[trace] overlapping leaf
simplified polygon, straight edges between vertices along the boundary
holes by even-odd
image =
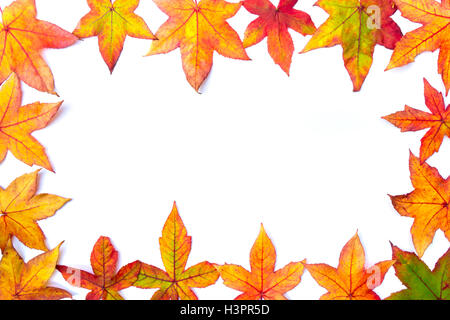
[[[13,181],[6,189],[0,188],[0,249],[3,250],[6,246],[10,237],[15,236],[28,247],[46,251],[45,236],[36,221],[45,219],[54,215],[56,211],[62,207],[69,199],[49,194],[40,194],[36,195],[38,184],[38,171],[21,176]]]
[[[445,0],[438,2],[434,0],[394,0],[396,5],[402,13],[402,16],[416,23],[422,24],[423,26],[408,33],[397,43],[389,64],[387,70],[405,65],[414,61],[416,56],[427,51],[434,51],[440,48],[438,63],[438,71],[441,75],[445,85],[447,94],[450,88],[450,3]]]
[[[425,93],[425,103],[431,113],[426,112],[406,106],[404,111],[400,111],[382,118],[387,120],[402,130],[402,132],[411,131],[416,131],[426,129],[430,129],[421,140],[420,157],[421,163],[425,162],[429,157],[439,150],[445,136],[450,137],[450,106],[446,108],[442,94],[431,86],[426,79],[424,79]]]
[[[396,261],[394,266],[397,276],[407,288],[393,294],[387,299],[392,300],[450,300],[450,249],[438,260],[432,272],[425,263],[418,258],[414,253],[403,251],[397,247],[392,246],[393,252],[393,257]]]
[[[87,0],[88,4],[91,9],[89,13],[82,18],[74,32],[74,34],[80,38],[84,38],[98,36],[98,41],[101,54],[105,62],[112,73],[123,49],[126,36],[143,39],[156,39],[143,19],[134,13],[139,4],[140,0]]]
[[[0,300],[57,300],[65,298],[71,298],[71,294],[64,290],[57,288],[46,286],[54,271],[59,255],[59,249],[61,245],[50,251],[44,253],[32,259],[27,263],[20,257],[12,245],[10,239],[6,245],[0,264]]]
[[[53,24],[36,19],[36,11],[35,0],[16,0],[2,10],[2,20],[0,26],[0,83],[5,80],[14,72],[18,75],[20,79],[35,89],[46,92],[54,93],[54,82],[52,73],[47,64],[40,55],[41,50],[45,48],[64,48],[69,46],[77,41],[77,37]]]
[[[290,28],[304,35],[310,35],[314,33],[316,29],[309,15],[305,12],[294,9],[294,7],[299,0],[280,0],[278,7],[276,7],[268,0],[245,0],[243,3],[244,7],[251,13],[260,16],[250,24],[245,31],[245,37],[243,42],[245,48],[252,46],[260,42],[267,37],[268,51],[273,60],[277,64],[288,74],[290,69],[294,48],[294,44],[291,36],[288,30]]]
[[[0,163],[6,157],[8,150],[18,159],[30,166],[35,165],[41,166],[53,172],[53,170],[44,148],[30,133],[41,129],[45,127],[50,123],[61,106],[62,102],[56,103],[42,103],[38,102],[25,106],[21,106],[22,98],[19,79],[13,73],[0,89]]]
[[[321,300],[379,300],[379,297],[373,290],[383,282],[386,273],[394,263],[394,259],[380,262],[368,269],[365,268],[365,253],[357,233],[346,244],[342,250],[340,255],[339,264],[337,268],[332,267],[326,264],[307,264],[306,267],[318,284],[329,291],[321,296]]]
[[[223,0],[189,0],[153,0],[156,4],[169,18],[156,33],[158,40],[153,42],[148,55],[167,53],[180,47],[184,72],[189,83],[197,92],[209,73],[213,63],[213,54],[215,50],[223,56],[236,59],[249,60],[239,36],[226,21],[235,15],[241,7],[241,3],[230,3]]]
[[[394,49],[396,43],[402,36],[401,30],[390,17],[395,13],[396,9],[391,0],[319,0],[316,4],[327,12],[330,16],[326,22],[321,25],[303,50],[304,53],[314,49],[325,47],[330,47],[340,44],[343,48],[343,56],[344,64],[352,80],[354,91],[359,91],[372,65],[374,48],[378,44],[390,49]]]
[[[160,289],[153,295],[152,299],[157,300],[197,300],[197,297],[191,288],[203,288],[212,285],[217,281],[219,274],[214,266],[210,263],[205,261],[197,264],[185,270],[187,262],[191,249],[191,237],[187,235],[187,231],[179,214],[175,202],[172,211],[167,220],[163,228],[162,235],[160,239],[160,249],[162,258],[166,271],[160,269],[154,266],[142,263],[138,280],[135,284],[136,287],[147,289],[152,288]]]
[[[57,269],[70,284],[79,287],[90,290],[86,297],[86,300],[124,300],[119,291],[131,287],[137,279],[140,269],[140,262],[136,261],[123,267],[116,273],[118,261],[118,253],[115,249],[109,238],[105,237],[100,237],[95,244],[91,254],[91,264],[94,274],[81,270],[61,265],[57,265]]]
[[[357,234],[343,247],[337,269],[325,264],[308,264],[304,261],[291,263],[276,271],[276,251],[263,226],[250,252],[250,272],[239,265],[214,265],[205,261],[186,269],[191,247],[191,240],[175,205],[163,228],[160,249],[165,270],[136,261],[123,267],[117,273],[118,253],[108,237],[100,237],[94,246],[91,256],[92,273],[64,266],[56,267],[70,284],[90,290],[85,299],[122,300],[120,291],[133,285],[142,288],[158,289],[151,299],[198,299],[192,288],[201,288],[214,284],[221,274],[226,286],[243,292],[235,299],[286,299],[286,293],[299,285],[305,265],[317,283],[329,291],[320,299],[380,299],[373,289],[380,285],[390,267],[394,265],[397,276],[407,288],[391,295],[388,299],[450,299],[450,249],[441,257],[432,272],[415,254],[393,247],[393,260],[384,261],[366,269],[364,250]],[[50,23],[36,19],[35,0],[16,0],[1,12],[0,37],[0,111],[0,163],[9,151],[29,166],[35,164],[53,170],[44,149],[30,134],[48,125],[62,103],[49,104],[35,103],[21,107],[20,80],[41,91],[55,93],[52,73],[40,54],[43,48],[65,48],[80,38],[98,36],[101,55],[112,72],[122,52],[126,36],[145,39],[156,39],[142,18],[134,14],[140,0],[86,0],[92,11],[82,18],[73,35]],[[450,1],[418,0],[318,0],[317,4],[331,16],[319,27],[302,52],[338,45],[343,46],[343,58],[355,91],[359,91],[372,65],[374,47],[379,44],[394,50],[388,69],[411,63],[420,52],[440,50],[438,66],[448,92],[450,88]],[[214,50],[226,57],[249,60],[244,48],[254,45],[268,37],[268,52],[276,63],[289,75],[294,46],[288,28],[305,35],[312,34],[316,29],[308,14],[294,9],[298,0],[280,0],[277,8],[268,0],[246,0],[242,2],[246,9],[259,17],[248,26],[243,43],[226,21],[240,10],[241,3],[229,3],[222,0],[153,0],[170,17],[156,33],[160,40],[153,42],[149,55],[164,53],[180,48],[186,78],[197,92],[212,68]],[[55,195],[43,194],[36,195],[38,176],[37,171],[17,178],[5,189],[0,188],[0,248],[3,252],[0,264],[0,299],[54,299],[71,298],[70,294],[64,290],[47,286],[58,260],[60,246],[25,263],[11,244],[15,236],[28,247],[47,251],[45,237],[37,222],[51,216],[69,200]],[[415,247],[420,258],[432,241],[437,230],[441,229],[450,241],[450,178],[445,179],[424,161],[439,150],[445,136],[450,136],[450,108],[445,106],[443,96],[424,79],[426,104],[431,113],[408,107],[384,118],[404,131],[429,130],[422,139],[420,160],[411,154],[410,161],[411,180],[415,189],[409,194],[390,197],[395,208],[401,215],[415,218],[411,231]],[[391,18],[396,9],[398,5],[404,17],[424,25],[403,37],[399,28]]]
[[[446,237],[450,240],[450,213],[449,209],[450,197],[450,182],[448,176],[446,180],[440,175],[437,169],[430,166],[426,163],[421,164],[419,159],[411,153],[409,165],[412,185],[416,189],[407,195],[390,196],[394,207],[400,215],[414,218],[414,222],[411,229],[411,233],[415,248],[420,258],[432,241],[437,230],[440,229],[444,232]]]
[[[276,250],[261,224],[260,233],[253,246],[250,253],[250,260],[251,270],[250,272],[238,265],[228,264],[221,266],[217,266],[225,285],[236,290],[244,292],[235,299],[238,300],[259,300],[263,299],[272,300],[286,300],[285,294],[294,288],[300,283],[304,268],[303,263],[306,261],[300,262],[292,262],[281,269],[275,271],[276,257]]]

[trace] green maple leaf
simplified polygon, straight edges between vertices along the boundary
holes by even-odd
[[[403,251],[397,247],[392,246],[393,252],[393,259],[397,260],[394,266],[396,275],[407,288],[391,295],[387,300],[450,300],[450,249],[438,260],[433,271],[421,260],[415,253]]]

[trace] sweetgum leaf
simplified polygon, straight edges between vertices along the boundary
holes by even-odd
[[[292,262],[281,269],[275,271],[276,257],[275,247],[261,224],[260,232],[250,252],[250,260],[251,270],[250,272],[238,265],[227,264],[220,266],[216,266],[219,271],[225,285],[236,290],[244,292],[235,299],[238,300],[259,300],[263,299],[270,300],[287,300],[285,294],[297,286],[300,282],[304,269],[303,262]]]
[[[45,48],[64,48],[72,45],[78,40],[76,36],[48,22],[36,19],[37,14],[36,9],[35,0],[15,0],[2,11],[0,27],[0,83],[7,79],[14,71],[21,80],[30,86],[38,90],[54,94],[54,81],[52,73],[47,64],[40,55],[41,50]]]
[[[330,16],[326,22],[321,25],[303,50],[305,52],[324,47],[331,47],[337,45],[341,45],[343,49],[343,56],[344,64],[352,80],[354,91],[359,91],[372,65],[374,48],[378,44],[384,46],[389,49],[394,49],[396,43],[402,38],[402,33],[399,27],[390,17],[397,11],[392,0],[320,0],[315,4],[327,12]]]
[[[430,166],[426,163],[421,164],[419,159],[410,153],[410,165],[411,181],[415,189],[411,192],[405,195],[391,196],[392,203],[395,209],[403,216],[414,218],[414,222],[411,228],[411,232],[414,245],[419,257],[422,257],[425,251],[431,243],[437,230],[441,229],[450,241],[450,213],[449,209],[450,197],[450,181],[449,176],[445,179],[441,176],[437,169]]]
[[[187,79],[191,86],[197,91],[208,76],[213,64],[213,54],[215,50],[223,56],[236,59],[249,60],[242,43],[237,33],[226,21],[237,13],[241,7],[241,3],[230,3],[223,0],[183,0],[154,0],[155,4],[170,17],[159,29],[156,34],[158,41],[153,42],[148,55],[167,53],[180,47],[183,67]]]
[[[365,253],[357,233],[346,244],[342,250],[340,255],[339,264],[337,268],[332,267],[326,264],[307,264],[306,267],[318,284],[328,290],[328,293],[321,296],[320,300],[380,300],[380,297],[372,290],[381,285],[387,272],[394,263],[394,260],[388,260],[380,262],[369,268],[365,268]]]
[[[396,246],[392,246],[393,254],[393,259],[397,260],[394,266],[396,275],[407,288],[393,294],[387,299],[392,300],[450,300],[450,249],[439,259],[432,272],[424,262],[420,260],[418,256],[411,252],[403,251]]]
[[[98,36],[99,47],[101,54],[111,73],[112,73],[120,56],[124,46],[125,39],[127,35],[135,38],[156,40],[156,38],[150,30],[144,20],[134,13],[140,2],[139,0],[87,0],[89,6],[92,10],[82,18],[73,34],[81,38],[85,38]]]
[[[384,117],[383,118],[400,128],[402,132],[411,131],[416,131],[425,129],[429,129],[428,131],[421,140],[420,157],[421,164],[423,163],[432,155],[439,150],[445,136],[450,137],[450,107],[445,105],[442,94],[431,86],[426,79],[424,79],[425,93],[425,103],[431,113],[426,112],[406,106],[404,110]]]
[[[85,271],[61,265],[56,266],[58,270],[63,275],[64,279],[72,285],[90,290],[86,297],[86,300],[123,300],[123,297],[118,292],[122,290],[131,287],[137,279],[140,269],[140,262],[136,261],[125,266],[116,272],[118,261],[118,253],[115,249],[109,238],[101,236],[96,242],[91,254],[91,265],[93,270],[93,274]]]
[[[288,29],[292,29],[304,35],[312,35],[316,30],[315,26],[310,17],[307,13],[294,9],[294,7],[299,0],[280,0],[278,7],[276,7],[268,0],[244,0],[243,5],[250,13],[260,16],[250,23],[245,32],[245,37],[243,42],[245,48],[252,46],[260,42],[267,37],[268,51],[273,60],[277,64],[289,75],[290,66],[294,49],[294,44]]]
[[[163,228],[162,235],[160,239],[160,248],[162,260],[166,271],[154,266],[142,263],[139,277],[134,286],[146,289],[158,288],[159,289],[152,297],[153,300],[197,300],[198,298],[191,288],[203,288],[212,285],[217,281],[219,274],[213,264],[205,261],[186,269],[187,262],[191,249],[191,237],[187,235],[187,231],[179,214],[175,202],[172,211],[167,220]]]
[[[9,240],[7,243],[0,262],[0,300],[57,300],[65,298],[71,298],[71,294],[62,289],[51,287],[47,287],[47,283],[54,272],[59,255],[59,251],[61,244],[54,249],[39,255],[32,259],[26,264],[16,251]]]
[[[438,2],[433,0],[393,0],[403,16],[413,22],[422,24],[423,26],[408,33],[399,41],[395,48],[388,66],[387,70],[405,65],[414,61],[417,55],[427,51],[433,51],[440,49],[438,61],[438,71],[441,75],[446,88],[447,94],[450,88],[450,3],[447,1]]]
[[[36,195],[38,184],[38,170],[32,173],[27,174],[15,179],[6,189],[0,188],[0,249],[3,250],[12,236],[16,237],[28,247],[46,251],[45,236],[36,221],[45,219],[54,215],[57,210],[70,200],[65,198],[50,194],[40,194]]]

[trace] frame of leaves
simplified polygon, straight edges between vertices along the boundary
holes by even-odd
[[[317,29],[307,13],[294,9],[298,0],[280,0],[277,7],[268,0],[245,0],[237,4],[219,0],[152,0],[169,18],[154,35],[143,19],[134,13],[141,0],[86,0],[91,10],[80,21],[73,33],[36,18],[35,0],[15,0],[1,11],[2,21],[0,27],[0,111],[0,160],[4,159],[8,151],[24,163],[53,170],[44,148],[30,133],[43,128],[53,119],[61,104],[35,103],[21,107],[21,81],[40,91],[55,94],[53,76],[47,64],[40,56],[41,50],[47,48],[64,48],[83,38],[97,36],[101,55],[112,73],[122,51],[126,36],[153,40],[149,55],[165,53],[180,48],[184,71],[189,84],[198,92],[211,70],[214,50],[229,58],[249,60],[244,48],[255,45],[267,37],[268,51],[275,63],[289,74],[294,45],[288,29],[312,37],[302,52],[337,45],[342,45],[344,63],[356,91],[360,90],[372,64],[374,47],[378,44],[394,50],[388,69],[408,64],[421,52],[440,49],[438,68],[448,93],[450,85],[450,1],[419,0],[343,0],[345,6],[329,0],[319,0],[316,4],[331,16]],[[373,290],[381,284],[387,271],[393,266],[406,289],[392,294],[388,299],[450,299],[450,249],[441,257],[432,271],[420,259],[440,228],[450,240],[450,182],[425,161],[439,149],[445,136],[450,137],[450,108],[445,106],[443,95],[424,80],[426,105],[431,113],[408,107],[384,118],[404,131],[429,130],[423,138],[419,157],[410,154],[411,181],[415,189],[409,194],[391,197],[393,205],[400,215],[415,218],[411,233],[417,253],[403,251],[392,244],[392,259],[380,262],[369,268],[365,267],[365,253],[357,233],[343,247],[337,268],[324,264],[309,264],[304,260],[291,263],[275,271],[276,251],[263,226],[250,252],[250,271],[233,264],[219,265],[205,261],[186,268],[192,242],[175,204],[161,232],[160,247],[164,270],[140,261],[130,263],[117,270],[118,254],[109,238],[101,236],[94,246],[90,257],[93,273],[57,264],[60,245],[50,251],[46,246],[44,235],[37,222],[52,216],[70,200],[51,194],[37,194],[39,171],[18,177],[6,189],[0,188],[0,247],[2,254],[0,265],[0,299],[55,299],[70,298],[71,294],[63,289],[48,287],[47,283],[56,268],[71,285],[89,289],[86,299],[123,300],[119,292],[129,287],[158,289],[151,299],[198,299],[192,288],[201,288],[212,285],[221,277],[225,285],[242,293],[235,299],[286,299],[285,294],[300,283],[305,268],[327,292],[320,299],[381,299]],[[243,41],[226,21],[237,13],[242,7],[258,17],[248,25]],[[26,263],[12,246],[13,236],[27,246],[44,252]],[[398,8],[406,19],[424,25],[405,35],[391,18]]]

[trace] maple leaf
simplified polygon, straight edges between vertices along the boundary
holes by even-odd
[[[393,259],[397,260],[394,266],[396,275],[407,288],[391,295],[387,300],[450,300],[450,250],[447,251],[437,262],[433,271],[430,270],[426,264],[417,257],[414,253],[403,251],[396,246],[392,246],[393,254]]]
[[[294,47],[293,41],[288,29],[288,27],[304,35],[310,35],[314,33],[316,29],[314,24],[308,14],[302,11],[293,9],[298,0],[280,0],[278,7],[276,7],[268,0],[245,0],[242,5],[251,13],[259,16],[257,19],[250,23],[246,30],[243,43],[245,48],[252,46],[260,42],[267,37],[268,51],[273,60],[277,64],[289,75],[289,73]]]
[[[217,281],[219,274],[214,266],[210,263],[205,261],[197,264],[185,270],[187,262],[191,249],[191,237],[187,235],[187,231],[179,214],[175,202],[173,208],[162,230],[162,236],[159,241],[162,260],[165,267],[166,271],[160,269],[154,266],[142,263],[138,280],[135,284],[136,287],[147,289],[150,288],[160,288],[152,297],[153,300],[197,300],[197,297],[191,288],[203,288],[212,285]]]
[[[320,0],[315,4],[327,12],[330,16],[326,22],[321,25],[307,44],[302,52],[307,52],[314,49],[325,47],[331,47],[340,44],[343,48],[343,56],[344,64],[352,80],[354,91],[359,91],[372,65],[374,48],[378,44],[390,49],[394,49],[396,43],[402,37],[402,33],[399,27],[391,18],[396,9],[391,0],[344,0],[340,1],[332,0]]]
[[[397,44],[390,60],[387,70],[408,64],[414,61],[416,56],[427,51],[434,51],[440,48],[438,63],[438,71],[441,75],[445,85],[447,94],[450,88],[450,4],[447,0],[439,2],[432,0],[394,0],[396,5],[401,12],[403,17],[424,26],[407,33]]]
[[[12,72],[16,73],[20,79],[30,86],[38,90],[55,94],[53,76],[50,69],[47,64],[40,55],[41,50],[45,48],[64,48],[73,44],[77,41],[77,37],[53,24],[36,19],[36,8],[34,0],[16,0],[2,10],[2,20],[0,24],[0,83],[7,79]]]
[[[91,264],[94,274],[81,270],[61,265],[56,267],[61,273],[66,281],[68,281],[71,285],[91,290],[86,296],[86,300],[124,300],[119,291],[130,287],[137,279],[140,268],[140,261],[133,262],[123,267],[116,273],[118,261],[118,253],[115,249],[109,238],[101,236],[96,242],[91,254]]]
[[[309,264],[305,265],[307,269],[320,286],[321,286],[329,291],[320,297],[321,300],[379,300],[380,298],[373,290],[383,282],[386,273],[395,261],[393,260],[382,261],[367,269],[365,267],[365,253],[357,233],[346,243],[340,254],[339,263],[337,269],[326,264]]]
[[[61,106],[62,102],[45,104],[38,102],[21,107],[22,95],[18,77],[13,73],[7,81],[5,81],[0,89],[0,162],[4,160],[9,149],[16,158],[30,166],[35,165],[41,166],[53,172],[53,170],[44,148],[35,138],[31,136],[32,132],[39,130],[45,127],[50,123]]]
[[[73,34],[81,38],[85,38],[98,36],[98,41],[101,54],[111,73],[112,73],[123,49],[126,36],[130,36],[135,38],[156,40],[156,38],[150,30],[144,20],[139,16],[134,13],[141,0],[86,0],[91,10],[89,13],[82,18]]]
[[[429,128],[429,130],[421,140],[420,157],[420,162],[423,163],[433,154],[439,150],[445,136],[450,137],[450,106],[446,108],[442,94],[431,86],[426,79],[424,79],[425,93],[425,103],[431,113],[426,112],[406,106],[404,111],[400,111],[383,118],[400,128],[402,132],[423,130],[424,129]]]
[[[10,236],[16,236],[22,243],[31,248],[46,251],[45,236],[36,221],[45,219],[54,215],[57,210],[70,200],[62,197],[50,194],[40,194],[36,195],[38,184],[38,171],[23,175],[15,179],[6,189],[0,188],[0,250],[4,249]]]
[[[180,47],[184,72],[189,83],[197,92],[209,73],[213,63],[213,54],[215,50],[223,56],[236,59],[249,60],[239,36],[226,21],[235,15],[241,7],[241,3],[229,3],[223,0],[189,0],[154,0],[155,4],[170,17],[157,31],[156,36],[159,40],[153,42],[148,55],[167,53]]]
[[[225,285],[233,289],[244,292],[235,298],[235,300],[260,300],[264,299],[271,300],[286,300],[285,293],[293,289],[300,283],[304,268],[303,263],[306,261],[300,262],[292,262],[281,269],[275,271],[276,257],[276,252],[272,242],[261,225],[260,232],[250,252],[250,262],[251,270],[250,272],[238,265],[228,264],[221,266],[217,266]]]
[[[421,164],[419,159],[410,153],[409,165],[412,185],[416,189],[409,194],[396,196],[390,196],[394,207],[398,211],[400,215],[415,218],[414,222],[411,228],[411,232],[414,245],[419,257],[422,257],[425,251],[432,241],[437,230],[441,229],[450,241],[450,213],[449,209],[450,197],[450,183],[449,178],[445,179],[440,175],[437,169],[430,166],[426,163]]]
[[[59,249],[61,244],[54,249],[44,253],[32,259],[28,263],[24,263],[23,259],[19,256],[9,240],[4,251],[0,264],[0,300],[57,300],[65,298],[71,298],[71,294],[62,289],[51,287],[47,287],[47,283],[54,272],[59,255]]]

